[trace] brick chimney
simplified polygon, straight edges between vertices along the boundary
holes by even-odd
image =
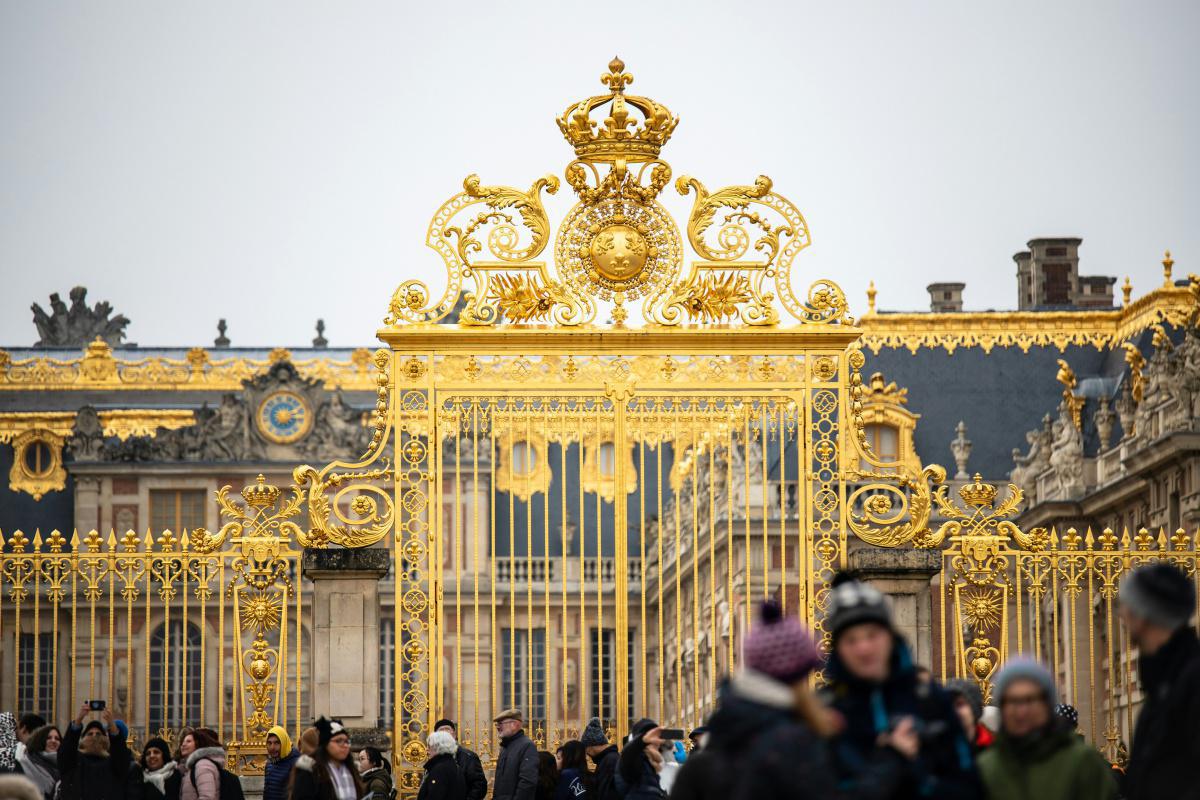
[[[945,282],[929,284],[926,289],[930,294],[930,309],[932,313],[961,312],[963,304],[962,293],[965,288],[965,283],[954,283]]]

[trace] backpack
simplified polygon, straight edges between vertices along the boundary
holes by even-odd
[[[219,778],[219,800],[246,800],[239,778],[212,759],[203,758],[198,760],[208,761],[217,767]],[[189,779],[196,790],[195,768],[189,769]]]

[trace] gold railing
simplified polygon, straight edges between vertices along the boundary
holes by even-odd
[[[1080,713],[1080,731],[1116,761],[1131,739],[1140,693],[1136,668],[1137,655],[1119,618],[1118,597],[1120,580],[1131,570],[1149,561],[1164,560],[1176,565],[1197,581],[1200,531],[1112,531],[1035,528],[1024,532],[1008,520],[1022,499],[1020,491],[1011,485],[1004,501],[998,503],[996,489],[977,478],[960,489],[964,507],[950,503],[942,489],[934,495],[947,522],[917,545],[943,547],[940,580],[934,587],[935,616],[941,620],[941,636],[936,637],[934,669],[942,678],[967,677],[976,681],[990,701],[992,679],[1008,658],[1020,654],[1039,659],[1054,672],[1064,702],[1074,705]]]
[[[304,602],[299,579],[301,554],[288,528],[289,502],[276,512],[279,489],[259,481],[243,490],[244,504],[230,500],[227,487],[217,494],[223,515],[233,520],[219,531],[108,532],[28,534],[18,530],[0,539],[0,675],[0,706],[38,712],[58,722],[71,718],[81,702],[103,698],[129,726],[134,743],[159,734],[173,742],[182,726],[213,727],[229,745],[238,769],[251,769],[261,764],[262,744],[269,726],[279,723],[298,733],[308,709],[302,671]]]

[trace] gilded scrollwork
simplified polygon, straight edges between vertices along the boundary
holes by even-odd
[[[911,542],[919,547],[935,546],[929,527],[933,496],[929,485],[941,485],[945,479],[945,470],[937,465],[929,465],[917,477],[897,476],[894,485],[877,481],[861,486],[850,495],[847,502],[849,508],[862,510],[851,511],[847,518],[849,529],[865,542],[882,547],[898,547]]]

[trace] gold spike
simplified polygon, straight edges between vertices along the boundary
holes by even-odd
[[[1168,540],[1164,530],[1161,525],[1158,536],[1158,544],[1160,550],[1167,550]]]
[[[1122,549],[1127,551],[1130,550],[1131,544],[1131,538],[1127,527],[1125,527],[1121,539]]]
[[[1086,534],[1084,540],[1085,546],[1087,550],[1093,550],[1094,540],[1093,534],[1090,525],[1087,529]]]
[[[1055,526],[1052,526],[1050,534],[1050,545],[1051,549],[1058,549],[1059,539],[1056,528]]]
[[[114,529],[110,528],[110,533],[106,543],[109,551],[115,551],[118,546],[118,541]]]
[[[1164,281],[1163,288],[1170,288],[1173,286],[1172,275],[1172,270],[1174,261],[1169,250],[1166,250],[1162,262]]]
[[[78,529],[74,529],[70,541],[70,543],[74,552],[77,552],[79,547],[80,541],[78,534]]]
[[[33,544],[34,552],[41,552],[43,543],[43,540],[40,533],[40,528],[35,530],[35,535],[33,539]]]
[[[180,539],[181,550],[187,552],[190,541],[188,530],[185,528],[182,532]]]
[[[143,542],[146,552],[150,552],[153,548],[154,539],[150,530],[149,527],[147,527],[145,536]]]
[[[1122,289],[1123,299],[1122,306],[1126,307],[1130,304],[1133,287],[1129,276],[1126,276]]]

